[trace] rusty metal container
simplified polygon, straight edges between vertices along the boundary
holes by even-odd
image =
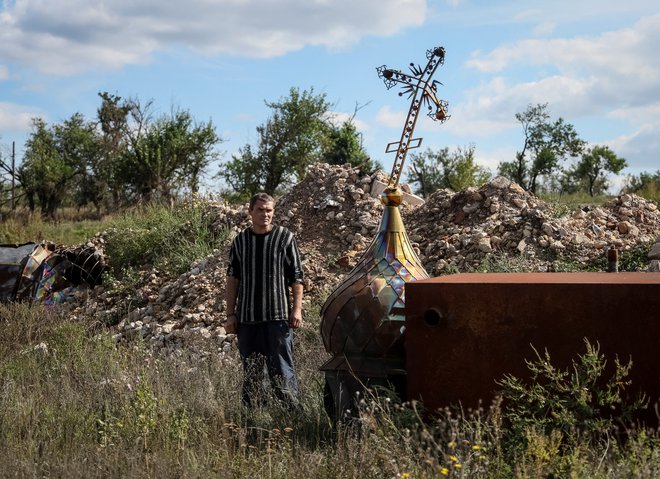
[[[654,403],[660,396],[660,273],[487,273],[483,274],[456,274],[406,284],[406,363],[409,399],[421,400],[428,411],[460,402],[466,408],[490,403],[499,387],[494,383],[508,373],[521,378],[529,377],[525,361],[537,359],[532,346],[541,353],[547,349],[556,367],[566,368],[577,355],[585,352],[584,338],[600,345],[600,350],[612,363],[615,355],[625,362],[632,357],[630,393],[645,392]]]

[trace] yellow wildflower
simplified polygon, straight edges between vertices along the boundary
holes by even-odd
[[[440,470],[440,474],[447,476],[449,472],[448,468],[444,467],[443,466]]]

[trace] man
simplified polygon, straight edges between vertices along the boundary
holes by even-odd
[[[253,225],[239,233],[233,241],[230,250],[226,293],[227,319],[225,328],[228,333],[237,333],[239,351],[244,366],[243,403],[249,406],[258,397],[265,367],[276,396],[290,407],[297,406],[299,389],[293,362],[293,330],[303,325],[302,312],[303,274],[300,256],[293,233],[287,229],[273,224],[274,200],[269,194],[259,193],[251,198],[248,211]]]

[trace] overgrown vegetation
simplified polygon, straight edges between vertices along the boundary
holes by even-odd
[[[361,107],[357,105],[351,118],[340,122],[325,95],[292,87],[287,95],[276,101],[265,101],[271,116],[256,129],[256,143],[245,145],[229,158],[222,158],[217,146],[223,142],[211,121],[197,122],[186,109],[173,108],[169,114],[157,115],[153,100],[144,100],[99,92],[100,105],[93,119],[76,112],[60,123],[49,124],[42,118],[33,118],[33,128],[25,145],[25,152],[14,172],[0,148],[0,208],[27,207],[52,220],[61,219],[62,208],[92,206],[98,219],[103,213],[114,213],[126,207],[156,201],[168,203],[199,190],[211,163],[222,162],[216,177],[225,181],[220,190],[228,201],[244,201],[259,190],[278,195],[302,179],[310,165],[319,162],[339,165],[350,164],[370,173],[383,166],[371,158],[363,147],[362,136],[354,121]],[[620,174],[628,163],[607,146],[587,145],[572,125],[559,118],[552,121],[548,104],[531,105],[515,115],[523,130],[523,143],[515,158],[499,163],[498,172],[534,194],[545,192],[562,195],[580,193],[593,197],[605,195],[609,186],[609,174]],[[476,144],[450,151],[446,148],[411,155],[407,170],[408,180],[422,196],[428,196],[441,187],[457,190],[484,183],[493,173],[477,163],[475,158]],[[629,175],[624,190],[659,202],[658,173],[641,172],[638,176]]]
[[[92,219],[85,219],[85,212],[75,211],[75,209],[62,209],[60,221],[56,223],[44,219],[39,215],[32,214],[26,209],[20,208],[12,215],[0,221],[0,244],[17,244],[47,240],[58,244],[75,245],[87,240],[97,232],[103,229],[110,217],[104,220]]]
[[[506,404],[503,415],[508,427],[505,436],[507,447],[517,450],[529,446],[528,433],[532,431],[555,437],[563,447],[573,447],[585,444],[605,443],[617,434],[621,425],[632,423],[634,413],[648,406],[648,399],[639,397],[629,400],[624,397],[624,390],[631,384],[627,377],[633,365],[631,360],[624,364],[614,357],[614,365],[610,379],[604,377],[608,360],[600,353],[599,346],[585,340],[586,352],[573,360],[571,367],[564,370],[555,367],[547,350],[542,354],[536,350],[536,361],[525,361],[531,374],[530,385],[515,376],[507,375],[500,382]]]
[[[624,477],[657,477],[660,473],[660,436],[657,429],[630,426],[624,413],[637,405],[623,401],[629,365],[601,356],[596,345],[587,345],[586,353],[575,358],[573,370],[558,370],[545,353],[529,364],[531,383],[508,377],[502,379],[504,401],[471,411],[451,407],[423,420],[417,404],[402,404],[385,390],[363,398],[359,429],[333,426],[323,410],[323,375],[317,370],[324,352],[318,333],[320,300],[306,306],[307,326],[297,334],[296,359],[302,387],[302,409],[293,413],[273,401],[253,410],[243,409],[240,398],[241,366],[235,351],[228,356],[196,354],[194,346],[169,357],[156,356],[140,342],[116,344],[111,330],[99,325],[99,318],[71,319],[60,310],[27,303],[0,305],[0,466],[0,476],[25,477],[105,477],[351,478]],[[123,287],[127,302],[141,280],[141,268],[149,264],[173,273],[186,269],[217,247],[226,247],[226,231],[212,228],[216,219],[201,213],[209,210],[194,200],[179,207],[149,206],[111,219],[106,248],[112,259],[112,280],[105,288]],[[490,271],[523,270],[530,267],[523,259],[509,262],[496,258],[482,267]],[[616,367],[613,375],[603,375],[607,360]]]
[[[106,253],[110,259],[110,265],[115,274],[128,269],[150,265],[161,271],[174,274],[179,274],[189,270],[193,262],[208,256],[216,248],[224,244],[227,237],[227,228],[222,225],[214,225],[216,218],[213,214],[213,209],[203,205],[206,199],[195,198],[174,207],[152,204],[136,210],[129,211],[113,219],[107,228],[107,240]]]
[[[593,348],[577,360],[577,372],[570,376],[548,365],[544,356],[529,366],[538,373],[536,381],[527,386],[510,377],[505,380],[504,391],[509,406],[497,402],[488,408],[471,411],[450,408],[423,422],[415,405],[401,404],[387,395],[371,396],[363,400],[360,434],[331,425],[322,408],[322,384],[317,362],[323,350],[316,334],[299,334],[297,357],[303,388],[302,409],[294,415],[273,402],[251,412],[240,406],[240,362],[215,356],[200,358],[193,354],[166,358],[153,357],[141,344],[116,345],[108,332],[90,337],[87,323],[70,320],[35,304],[0,305],[0,450],[0,471],[19,477],[236,477],[384,478],[491,477],[653,477],[660,473],[660,437],[653,429],[626,429],[626,441],[618,441],[596,416],[597,411],[582,408],[597,396],[604,407],[614,402],[624,385],[625,370],[589,396],[581,395],[582,386],[598,376],[606,360]],[[542,393],[555,414],[549,414],[534,401]]]

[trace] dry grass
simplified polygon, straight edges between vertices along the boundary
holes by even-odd
[[[356,428],[333,427],[322,408],[323,377],[318,368],[326,356],[318,333],[320,304],[313,303],[304,312],[309,324],[296,335],[296,360],[302,388],[302,408],[294,413],[272,402],[254,410],[245,410],[240,401],[241,368],[236,356],[201,356],[192,348],[169,358],[155,356],[140,343],[115,344],[110,330],[99,332],[96,318],[73,321],[60,313],[34,304],[0,304],[0,477],[169,478],[221,477],[226,478],[389,478],[584,477],[607,478],[660,476],[660,438],[656,429],[630,430],[627,442],[621,444],[613,440],[559,447],[557,436],[529,428],[522,450],[508,451],[502,439],[506,430],[500,405],[476,411],[445,410],[432,420],[422,421],[413,405],[403,405],[383,397],[367,397],[362,405],[361,426]],[[37,221],[32,232],[47,227]]]
[[[157,359],[138,344],[116,346],[108,332],[91,337],[85,323],[71,321],[33,304],[0,305],[0,461],[0,477],[121,477],[338,478],[455,477],[546,477],[551,471],[580,472],[576,477],[651,477],[660,472],[660,452],[658,435],[649,430],[633,434],[628,444],[593,444],[564,451],[552,447],[556,438],[530,430],[529,448],[514,458],[502,448],[501,412],[498,407],[471,412],[445,411],[433,421],[422,422],[412,407],[377,397],[368,397],[363,405],[363,426],[358,431],[332,427],[322,408],[322,376],[317,370],[324,353],[314,326],[298,335],[297,361],[303,389],[302,410],[292,413],[274,403],[248,412],[240,403],[241,370],[238,361],[214,356],[199,360],[194,354]]]

